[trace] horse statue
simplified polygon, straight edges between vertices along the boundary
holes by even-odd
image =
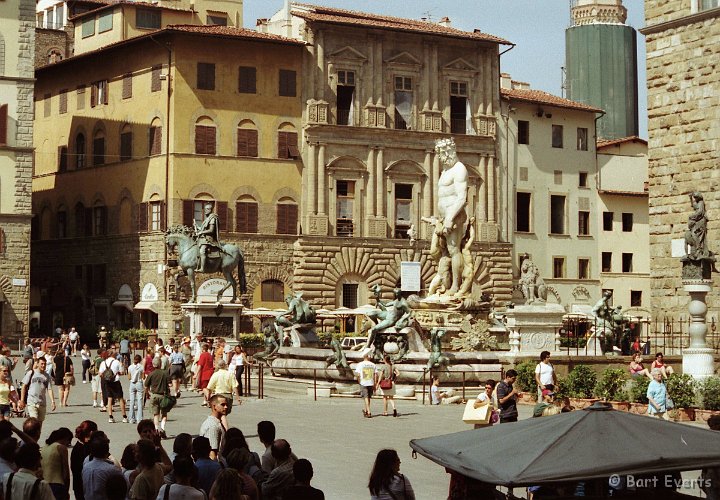
[[[193,236],[194,232],[186,226],[172,226],[166,233],[166,245],[170,253],[176,252],[178,256],[178,266],[188,278],[190,282],[192,296],[190,302],[193,303],[197,301],[197,295],[195,283],[195,275],[199,259],[199,247]],[[210,273],[221,272],[225,278],[227,283],[217,294],[218,303],[227,288],[232,287],[232,294],[231,304],[237,301],[237,282],[233,275],[233,271],[237,268],[240,288],[240,292],[244,294],[247,290],[246,277],[244,267],[244,257],[242,252],[236,245],[227,243],[222,245],[220,256],[216,258],[207,258],[207,268],[203,271]],[[175,277],[176,284],[180,275],[179,272]]]

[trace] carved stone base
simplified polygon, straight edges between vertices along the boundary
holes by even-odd
[[[325,236],[328,234],[328,224],[329,224],[327,215],[308,215],[307,218],[307,225],[305,230],[307,234]]]
[[[387,237],[387,221],[385,217],[375,217],[367,219],[368,234],[367,235],[368,237],[385,238]]]
[[[521,355],[535,354],[545,350],[553,352],[559,347],[556,343],[556,332],[562,325],[562,318],[565,313],[564,308],[557,304],[547,304],[542,306],[536,305],[523,305],[508,309],[505,314],[508,328],[514,333],[520,333],[519,345],[515,344]],[[514,336],[515,341],[519,340]]]
[[[479,223],[478,226],[477,240],[481,242],[497,242],[499,239],[499,229],[497,224],[491,223]]]
[[[294,325],[293,327],[285,328],[285,335],[290,337],[290,342],[292,347],[318,347],[318,339],[314,325]]]
[[[710,257],[699,259],[690,259],[688,256],[681,259],[683,267],[681,276],[683,280],[710,280],[712,271],[716,260],[715,257]]]
[[[688,348],[683,351],[682,363],[683,373],[692,375],[696,379],[701,380],[714,375],[714,368],[713,349],[709,348]]]

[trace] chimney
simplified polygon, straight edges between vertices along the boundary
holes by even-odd
[[[268,22],[268,18],[258,18],[256,21],[256,31],[263,33],[267,33]]]
[[[284,27],[286,31],[285,36],[292,39],[292,23],[291,4],[291,0],[285,0],[284,5],[284,10],[285,18]]]
[[[512,84],[511,75],[508,73],[501,73],[500,76],[500,87],[504,89],[510,89],[512,88]]]
[[[437,23],[440,25],[446,27],[451,27],[451,22],[449,18],[450,17],[445,16]]]

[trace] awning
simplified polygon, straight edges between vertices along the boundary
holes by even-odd
[[[127,301],[119,300],[112,303],[113,307],[123,307],[127,309],[128,311],[132,312],[133,310],[133,302],[131,301]]]
[[[134,305],[134,309],[139,310],[148,310],[153,312],[158,315],[159,311],[159,303],[156,301],[141,301]]]

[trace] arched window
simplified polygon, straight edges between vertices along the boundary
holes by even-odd
[[[92,236],[101,236],[107,234],[107,207],[101,204],[101,202],[97,202],[93,208],[92,213]]]
[[[286,123],[281,125],[278,131],[278,158],[285,159],[296,159],[300,156],[298,148],[298,135],[294,127],[292,124]]]
[[[122,128],[120,134],[120,161],[127,161],[132,159],[133,143],[133,137],[132,128],[130,124],[125,124]]]
[[[208,117],[202,117],[197,120],[195,127],[195,154],[216,155],[216,127],[213,121]]]
[[[105,165],[105,134],[103,130],[97,130],[93,137],[93,166]]]
[[[261,283],[261,300],[264,302],[284,302],[284,283],[278,280],[274,280],[266,280]]]
[[[58,62],[62,60],[63,56],[60,50],[56,48],[52,48],[48,53],[48,63],[50,64]]]
[[[86,224],[86,210],[82,202],[78,202],[75,206],[74,210],[75,232],[75,237],[83,237],[89,234],[88,228]]]
[[[258,204],[256,200],[250,196],[242,196],[236,203],[236,232],[243,233],[258,233]]]
[[[86,167],[86,141],[84,133],[78,133],[75,140],[75,150],[76,168],[79,169]]]
[[[149,141],[148,156],[158,155],[162,153],[162,125],[160,119],[156,117],[152,121],[149,130]]]
[[[279,200],[277,204],[277,215],[276,234],[297,234],[298,216],[298,205],[293,199],[285,197]]]
[[[40,239],[45,240],[50,239],[51,235],[51,220],[52,216],[51,211],[47,206],[41,211],[40,218]]]
[[[238,126],[237,133],[237,156],[244,157],[258,157],[258,131],[254,123],[250,120],[242,120]]]
[[[67,212],[66,207],[62,206],[58,209],[57,216],[57,238],[64,238],[68,237],[67,216]]]

